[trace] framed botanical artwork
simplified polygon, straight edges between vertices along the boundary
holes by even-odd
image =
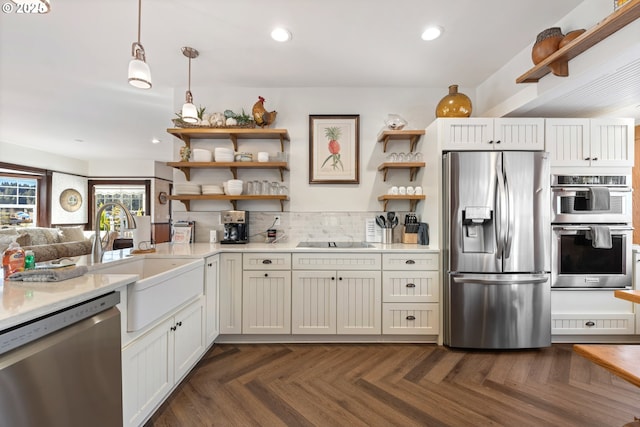
[[[309,184],[359,184],[359,115],[309,115]]]

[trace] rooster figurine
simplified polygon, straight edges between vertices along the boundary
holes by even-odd
[[[253,105],[252,112],[255,123],[263,128],[272,124],[275,120],[278,111],[274,111],[268,112],[264,107],[264,103],[265,99],[260,95],[258,101]]]

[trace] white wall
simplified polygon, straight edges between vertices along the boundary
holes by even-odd
[[[9,163],[25,166],[66,172],[79,175],[87,175],[88,167],[85,161],[57,155],[46,152],[8,143],[0,142],[0,162]]]

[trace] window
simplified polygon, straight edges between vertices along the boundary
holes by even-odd
[[[6,164],[0,164],[0,227],[8,226],[33,227],[46,223],[46,214],[43,218],[42,213],[47,213],[46,199],[42,199],[46,192],[46,171]]]
[[[135,216],[149,215],[150,203],[149,199],[150,189],[150,182],[145,180],[143,181],[99,181],[89,181],[89,190],[92,195],[93,201],[91,219],[95,218],[95,215],[102,205],[118,201],[125,205],[130,212]],[[122,214],[119,207],[105,209],[100,220],[100,229],[120,231],[120,223]]]

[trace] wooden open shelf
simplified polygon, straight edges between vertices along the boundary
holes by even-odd
[[[409,169],[410,181],[414,181],[415,178],[419,169],[425,167],[425,162],[387,162],[378,166],[378,170],[383,172],[383,181],[386,181],[388,169]]]
[[[222,168],[230,170],[234,179],[237,179],[237,169],[278,169],[280,173],[280,178],[282,182],[284,179],[283,172],[289,169],[287,162],[167,162],[167,165],[181,170],[185,175],[187,181],[190,181],[190,173],[192,168],[204,168],[208,169],[213,168]]]
[[[190,202],[196,200],[220,200],[229,201],[232,205],[234,210],[237,210],[237,200],[278,200],[280,203],[281,211],[284,211],[284,201],[289,200],[287,195],[224,195],[173,195],[167,196],[167,199],[172,200],[178,200],[185,204],[187,211],[190,211]]]
[[[383,143],[383,152],[386,152],[388,142],[392,140],[410,140],[410,152],[413,152],[417,143],[421,136],[425,134],[425,130],[392,130],[384,129],[377,135],[377,141]]]
[[[537,82],[543,77],[551,72],[555,75],[564,77],[568,76],[568,62],[572,59],[617,31],[640,17],[640,0],[631,0],[609,16],[545,59],[516,79],[516,83],[532,83]]]
[[[422,195],[383,195],[378,197],[378,200],[384,202],[383,207],[383,211],[386,211],[389,200],[410,200],[410,211],[415,211],[416,205],[418,201],[426,199],[424,194]]]
[[[250,129],[238,128],[240,129],[217,128],[197,127],[199,128],[168,128],[167,132],[175,136],[185,142],[186,146],[190,148],[190,143],[191,139],[227,139],[232,141],[234,147],[234,151],[237,151],[237,139],[279,139],[281,144],[281,151],[284,151],[284,141],[289,141],[290,139],[287,129],[266,129],[260,128]]]

